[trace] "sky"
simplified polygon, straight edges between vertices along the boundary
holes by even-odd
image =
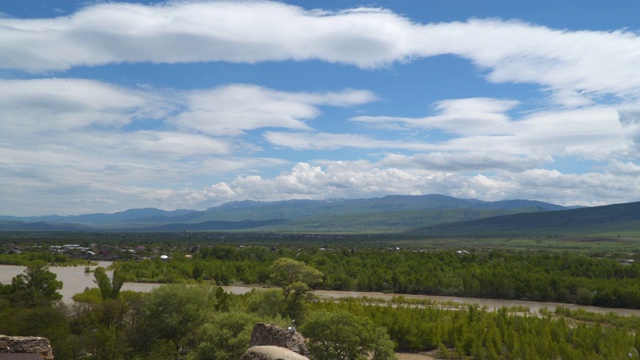
[[[437,194],[485,200],[531,199],[569,206],[589,206],[640,201],[640,25],[637,20],[640,2],[629,0],[604,1],[416,0],[372,1],[129,1],[3,0],[0,4],[0,215],[20,216],[114,212],[134,208],[203,209],[238,200],[272,201],[295,199],[369,198],[395,194]]]

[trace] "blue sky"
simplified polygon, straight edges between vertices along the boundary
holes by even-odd
[[[486,200],[533,199],[565,205],[597,205],[640,200],[638,147],[640,140],[640,42],[636,15],[640,9],[636,2],[572,1],[332,1],[262,2],[250,1],[67,1],[7,0],[0,3],[0,215],[72,214],[116,211],[142,207],[203,209],[229,201],[379,197],[390,194],[438,194]]]

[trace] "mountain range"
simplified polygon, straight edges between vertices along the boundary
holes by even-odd
[[[257,201],[239,201],[226,203],[203,211],[185,210],[167,211],[153,208],[133,209],[111,214],[100,213],[68,216],[57,215],[28,217],[0,216],[0,230],[95,231],[275,231],[311,232],[397,232],[428,228],[434,232],[445,231],[447,224],[464,223],[472,227],[473,221],[519,214],[553,214],[574,211],[569,208],[544,202],[527,200],[509,200],[490,202],[473,199],[462,199],[440,195],[392,195],[379,198],[363,199],[297,200],[267,202]]]

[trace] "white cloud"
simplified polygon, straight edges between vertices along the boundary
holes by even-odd
[[[410,21],[386,11],[366,9],[336,13],[322,13],[276,2],[246,1],[240,2],[212,1],[208,2],[178,2],[149,6],[126,3],[100,4],[88,7],[70,16],[52,19],[34,20],[1,19],[0,52],[5,54],[1,67],[35,71],[46,70],[64,70],[77,65],[98,65],[125,61],[134,62],[147,61],[171,63],[209,61],[253,62],[276,60],[296,60],[319,59],[332,62],[354,63],[360,66],[369,67],[394,61],[403,56],[400,47],[403,32],[412,25]]]
[[[12,132],[20,133],[75,130],[90,127],[120,127],[128,124],[137,119],[157,119],[167,114],[169,107],[158,101],[155,95],[132,89],[127,89],[92,80],[78,79],[37,79],[33,80],[0,80],[0,127],[5,133]]]
[[[514,183],[518,187],[502,194],[507,198],[512,198],[517,194],[520,198],[525,197],[533,199],[547,199],[552,202],[568,205],[598,205],[606,203],[618,203],[634,201],[640,197],[640,185],[637,181],[637,176],[594,172],[582,174],[563,173],[557,170],[532,169],[527,171],[501,174],[504,181]]]
[[[185,101],[188,109],[170,121],[178,128],[198,131],[212,135],[239,135],[248,130],[270,127],[304,130],[312,129],[304,122],[317,117],[320,113],[318,106],[324,105],[337,106],[352,106],[366,103],[376,100],[375,95],[369,91],[357,90],[346,90],[339,92],[315,93],[304,93],[284,92],[248,84],[232,84],[209,90],[195,91],[190,91],[185,94]]]
[[[305,122],[319,115],[321,106],[352,106],[376,100],[372,92],[350,89],[334,92],[285,92],[244,84],[232,84],[211,89],[191,91],[159,90],[150,87],[134,89],[81,79],[41,79],[37,80],[0,80],[0,199],[0,213],[73,213],[145,206],[169,207],[199,204],[213,194],[224,194],[223,188],[213,188],[203,192],[189,188],[201,186],[204,178],[229,178],[241,173],[246,174],[257,173],[261,170],[281,167],[289,162],[274,157],[253,155],[263,150],[243,137],[244,131],[262,128],[309,128]],[[180,121],[194,113],[207,111],[206,121],[195,125]]]
[[[627,138],[633,143],[633,147],[636,151],[640,150],[640,109],[633,107],[625,107],[618,110],[618,119],[622,127],[625,132]]]
[[[117,202],[111,199],[103,198],[81,198],[79,199],[75,199],[68,202],[71,204],[116,204]]]
[[[474,151],[469,152],[434,152],[409,156],[397,154],[391,154],[386,156],[378,163],[388,167],[413,167],[422,168],[430,170],[451,171],[466,173],[472,172],[501,170],[520,171],[537,167],[545,163],[554,161],[550,156],[519,155],[497,151],[488,152]]]
[[[343,148],[376,149],[407,149],[414,150],[429,149],[429,145],[416,142],[409,142],[397,140],[392,141],[378,140],[365,135],[351,134],[319,133],[313,133],[309,132],[305,133],[279,132],[267,131],[263,135],[266,140],[275,146],[289,148],[296,150],[335,150]]]
[[[249,198],[263,200],[439,193],[492,200],[507,198],[532,198],[568,204],[583,204],[639,197],[637,155],[640,142],[640,78],[636,72],[640,57],[640,38],[637,33],[557,30],[522,22],[474,19],[464,22],[422,24],[384,9],[362,8],[339,11],[306,10],[300,7],[267,1],[180,1],[151,5],[127,3],[95,3],[69,16],[47,19],[0,18],[0,68],[39,73],[128,62],[177,63],[222,61],[240,63],[317,60],[369,69],[441,55],[454,55],[471,61],[489,82],[534,83],[556,106],[531,111],[531,104],[504,98],[445,99],[434,104],[434,112],[423,117],[379,116],[375,114],[355,117],[341,129],[363,126],[402,132],[332,133],[314,123],[325,107],[350,107],[377,101],[375,94],[365,90],[287,92],[249,84],[231,84],[200,90],[161,90],[148,87],[128,88],[91,80],[71,79],[0,80],[0,212],[13,212],[16,203],[33,212],[57,212],[55,208],[38,208],[40,203],[69,205],[69,198],[75,207],[57,209],[59,213],[144,206],[169,207],[205,207],[219,202]],[[298,150],[370,149],[383,159],[373,163],[366,160],[342,162],[310,159],[274,176],[261,172],[290,166],[287,161],[269,154],[248,158],[265,150],[262,146]],[[601,172],[573,173],[564,169],[547,170],[559,156],[607,163]]]
[[[14,151],[23,152],[17,159],[36,159],[58,157],[61,162],[71,154],[85,158],[92,154],[114,159],[157,156],[172,160],[194,156],[227,154],[239,148],[256,151],[260,148],[229,137],[242,135],[244,131],[265,128],[311,129],[306,123],[320,114],[320,106],[351,106],[377,100],[372,92],[360,90],[316,93],[308,92],[283,92],[247,84],[232,84],[207,90],[179,91],[158,90],[151,88],[133,89],[111,85],[97,81],[77,79],[40,79],[36,80],[0,80],[0,147],[8,148],[4,154]]]
[[[484,154],[488,158],[508,154],[546,160],[551,156],[576,156],[601,161],[615,154],[619,155],[628,153],[628,130],[634,128],[635,122],[630,118],[619,120],[617,108],[608,106],[594,106],[575,109],[561,109],[533,112],[520,117],[510,117],[504,113],[517,103],[511,101],[472,98],[441,101],[436,106],[439,114],[422,118],[414,118],[383,116],[362,116],[351,118],[352,121],[369,125],[380,125],[388,129],[404,130],[410,128],[424,130],[427,137],[424,144],[413,149],[456,153],[460,156],[466,153]],[[429,132],[435,130],[444,131],[453,137],[442,139],[428,137]],[[489,155],[492,151],[499,155]]]
[[[620,30],[611,32],[555,30],[522,22],[474,19],[464,22],[421,24],[389,11],[375,8],[361,8],[335,12],[305,10],[299,7],[275,2],[251,1],[234,2],[220,1],[173,2],[156,5],[146,5],[127,3],[108,3],[89,6],[69,16],[47,19],[24,19],[0,18],[0,68],[32,71],[63,71],[76,66],[94,66],[112,63],[129,62],[182,63],[188,62],[221,61],[252,63],[264,61],[313,60],[351,64],[364,68],[373,68],[397,62],[413,61],[418,58],[449,54],[468,59],[487,72],[487,80],[495,82],[513,82],[538,84],[546,91],[550,91],[557,103],[567,106],[583,106],[604,95],[638,98],[640,85],[636,66],[640,61],[640,39],[637,34]]]
[[[463,135],[492,134],[503,134],[508,132],[509,118],[505,113],[518,104],[518,101],[486,98],[469,98],[465,99],[454,99],[441,101],[434,105],[439,114],[422,118],[414,118],[383,116],[360,116],[349,119],[355,122],[386,128],[417,128],[425,130],[438,129],[455,134]]]
[[[636,175],[605,174],[601,173],[565,174],[556,170],[534,169],[519,171],[500,171],[493,175],[480,174],[470,175],[453,171],[406,166],[401,167],[387,166],[383,162],[371,163],[364,161],[322,161],[320,165],[301,163],[273,178],[265,178],[256,175],[240,176],[229,182],[222,182],[200,190],[166,192],[164,200],[170,198],[177,203],[189,201],[192,206],[204,208],[233,200],[249,199],[267,201],[294,199],[361,198],[381,196],[392,194],[442,194],[464,198],[474,198],[492,201],[506,199],[538,199],[564,205],[598,205],[609,202],[627,202],[631,199],[640,197],[640,186],[634,180]]]
[[[189,134],[176,132],[156,131],[139,131],[134,133],[129,133],[121,135],[128,141],[123,141],[121,145],[124,151],[140,154],[146,157],[164,155],[178,158],[199,155],[226,154],[230,152],[229,145],[224,141],[219,140],[195,134]]]
[[[640,176],[640,165],[632,162],[624,162],[617,160],[613,160],[607,165],[606,169],[607,173],[614,175]]]

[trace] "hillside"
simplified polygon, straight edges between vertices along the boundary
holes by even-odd
[[[501,236],[518,234],[523,235],[532,234],[577,234],[634,231],[640,230],[640,202],[574,209],[563,211],[528,213],[524,213],[492,217],[481,219],[454,223],[440,224],[417,229],[413,232],[429,234],[431,236],[459,236],[463,235],[482,236]]]

